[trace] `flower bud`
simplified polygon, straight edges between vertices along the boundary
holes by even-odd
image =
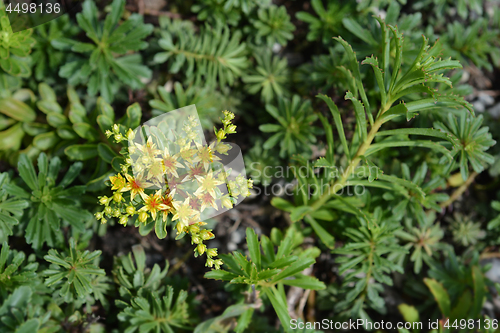
[[[101,220],[103,218],[103,214],[102,212],[98,212],[93,215],[95,216],[97,220]]]
[[[236,125],[229,125],[226,130],[226,133],[230,134],[231,133],[236,133]]]
[[[126,216],[122,216],[119,220],[119,224],[126,225],[128,221],[128,217]]]
[[[189,226],[189,232],[192,234],[196,234],[201,231],[200,230],[200,229],[198,225],[192,224],[194,225]]]
[[[216,134],[216,136],[219,141],[224,139],[225,138],[225,134],[226,134],[223,129],[220,129]]]
[[[204,240],[208,240],[214,237],[214,234],[211,232],[205,229],[200,232],[200,234],[202,239]]]
[[[233,205],[229,197],[229,196],[226,195],[221,198],[221,203],[225,208],[230,209],[234,206]]]
[[[147,222],[145,221],[148,219],[148,215],[147,212],[143,212],[145,211],[141,212],[140,211],[138,218],[141,223]]]
[[[206,245],[205,245],[201,243],[202,244],[198,244],[197,248],[196,248],[198,252],[200,255],[204,254],[206,249]]]
[[[223,263],[224,262],[220,259],[216,260],[215,260],[214,264],[216,269],[220,269],[220,265],[221,267]]]
[[[106,196],[103,196],[99,198],[99,201],[101,205],[108,205],[111,199]]]
[[[199,243],[202,242],[202,239],[198,236],[192,236],[192,239],[193,243],[197,244],[201,244]]]
[[[218,255],[217,250],[216,248],[211,248],[207,249],[207,256],[210,257],[216,257]]]
[[[113,200],[118,203],[124,200],[122,194],[119,192],[115,192],[113,195]]]
[[[209,267],[213,267],[213,266],[215,262],[213,259],[209,258],[207,258],[206,262],[206,266]]]
[[[104,213],[109,216],[112,215],[113,211],[111,207],[110,206],[106,206],[104,210]]]
[[[135,132],[131,129],[129,127],[129,130],[127,132],[127,136],[128,140],[134,140],[135,136]]]
[[[226,154],[231,148],[231,146],[227,144],[225,144],[221,142],[216,147],[216,151],[221,154]]]
[[[127,206],[126,209],[126,213],[130,215],[133,215],[135,212],[135,207],[131,206]]]

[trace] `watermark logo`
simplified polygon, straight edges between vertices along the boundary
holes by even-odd
[[[41,25],[79,8],[83,0],[4,0],[4,9],[11,26],[12,30],[14,33]],[[96,3],[107,3],[110,1],[100,0],[95,0]],[[3,7],[0,3],[0,11]]]

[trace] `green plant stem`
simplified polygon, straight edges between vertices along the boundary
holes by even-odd
[[[440,204],[440,208],[445,208],[451,204],[461,196],[471,184],[474,180],[478,174],[478,173],[474,171],[469,176],[465,183],[463,184],[458,188],[454,191],[448,200]]]
[[[387,104],[380,113],[380,115],[374,123],[369,132],[366,140],[361,144],[352,160],[349,162],[348,166],[341,176],[338,180],[328,185],[326,190],[324,194],[316,201],[310,206],[314,211],[318,209],[330,199],[339,190],[346,186],[347,180],[352,174],[360,162],[362,157],[370,146],[376,134],[379,130],[383,122],[380,117],[383,113],[389,109],[391,105]]]

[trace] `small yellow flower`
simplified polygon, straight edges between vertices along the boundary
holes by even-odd
[[[126,181],[119,172],[116,176],[112,176],[109,178],[112,185],[113,185],[111,189],[112,191],[116,190],[120,191],[122,189],[126,186]]]
[[[216,210],[218,210],[217,203],[216,205],[215,199],[210,193],[206,192],[204,193],[202,193],[198,198],[200,201],[201,199],[201,205],[200,209],[202,213],[207,207],[212,207]]]
[[[152,180],[155,185],[160,187],[164,184],[165,180],[165,169],[162,158],[156,158],[154,159],[153,159],[148,167],[148,172],[146,178],[148,180]]]
[[[215,188],[219,185],[223,184],[223,182],[213,177],[213,172],[212,170],[204,177],[200,176],[196,176],[197,181],[198,179],[199,187],[194,194],[195,195],[197,196],[204,192],[208,192],[214,198],[216,198]]]
[[[156,220],[156,216],[157,212],[163,210],[167,210],[168,208],[169,207],[162,203],[162,199],[161,190],[157,190],[154,194],[150,194],[149,196],[143,195],[144,205],[141,209],[139,209],[140,212],[145,211],[149,212],[154,220]]]
[[[150,159],[154,159],[157,155],[161,154],[161,152],[153,141],[151,136],[149,136],[147,141],[145,145],[142,145],[138,143],[135,143],[135,145],[140,152],[142,152],[143,156],[145,156]]]
[[[197,155],[193,160],[193,162],[202,162],[205,169],[207,171],[211,162],[220,160],[220,158],[216,156],[214,156],[213,152],[213,148],[214,144],[213,142],[211,146],[201,146],[201,144],[198,148]]]
[[[166,221],[169,214],[170,213],[174,213],[175,210],[173,206],[172,199],[172,194],[170,193],[165,194],[167,195],[162,196],[161,201],[161,202],[166,208],[161,211],[162,215],[162,219],[164,222]]]
[[[190,199],[189,197],[184,200],[184,202],[180,201],[174,201],[173,204],[175,209],[175,213],[173,217],[172,216],[172,221],[179,220],[179,225],[178,230],[188,226],[189,224],[190,219],[195,215],[196,215],[196,211],[192,209],[191,205],[190,204]]]
[[[125,174],[126,179],[127,177],[128,184],[122,190],[123,192],[128,191],[132,192],[131,193],[131,201],[133,201],[135,196],[139,194],[139,195],[143,195],[145,189],[151,187],[153,184],[147,182],[142,179],[142,175],[141,174],[136,177],[135,178],[127,174]]]
[[[204,169],[202,164],[198,163],[194,164],[188,163],[187,162],[188,170],[185,177],[181,182],[186,182],[195,179],[196,176],[203,176],[207,173]]]
[[[178,154],[182,159],[190,163],[192,163],[192,157],[196,154],[197,150],[197,149],[192,148],[189,146],[185,146],[181,148],[179,153]]]
[[[170,154],[167,148],[165,148],[162,154],[164,170],[168,173],[176,177],[177,178],[179,177],[177,171],[178,168],[184,168],[184,166],[179,162],[177,160],[178,157],[175,155],[170,155]]]

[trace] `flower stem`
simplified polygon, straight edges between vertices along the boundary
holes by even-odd
[[[454,191],[448,200],[440,204],[441,208],[443,208],[447,207],[460,197],[472,183],[478,174],[478,173],[474,171],[469,176],[465,183],[463,184],[458,188]]]
[[[324,194],[316,201],[311,205],[313,210],[317,210],[331,198],[339,190],[343,188],[346,184],[348,179],[352,174],[360,162],[362,157],[370,146],[376,134],[379,130],[383,122],[379,116],[371,128],[366,140],[361,144],[353,158],[349,163],[346,169],[338,180],[328,185],[326,190]],[[390,105],[387,105],[380,114],[380,115],[388,109],[389,109]]]

